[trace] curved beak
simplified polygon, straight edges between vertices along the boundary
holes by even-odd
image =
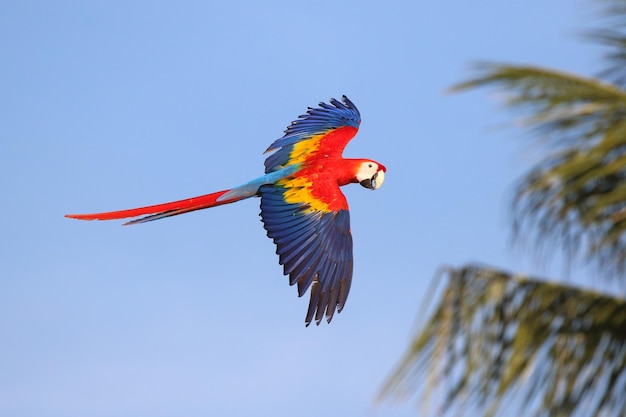
[[[359,184],[366,188],[374,190],[378,189],[382,185],[384,181],[385,173],[383,170],[379,170],[370,178],[365,179],[359,182],[361,183]]]

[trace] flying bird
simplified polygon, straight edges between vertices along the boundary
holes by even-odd
[[[291,285],[297,285],[298,295],[302,296],[311,287],[309,305],[305,320],[307,327],[314,319],[318,326],[325,315],[329,324],[336,310],[340,313],[347,300],[353,273],[353,246],[347,201],[339,187],[352,183],[358,183],[367,189],[376,190],[383,184],[386,168],[380,163],[367,159],[349,159],[341,157],[345,146],[357,133],[361,120],[359,111],[347,97],[343,95],[342,102],[331,98],[330,104],[322,102],[315,108],[311,108],[288,126],[283,136],[272,143],[265,153],[271,153],[265,161],[265,175],[235,188],[173,202],[126,210],[89,214],[68,214],[64,217],[83,220],[110,220],[146,216],[128,222],[124,225],[137,224],[194,211],[231,203],[252,197],[260,197],[261,218],[268,235],[277,246],[277,254]]]

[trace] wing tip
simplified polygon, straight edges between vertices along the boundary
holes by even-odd
[[[334,311],[330,312],[327,311],[325,315],[327,324],[330,324],[334,316]],[[308,317],[308,314],[305,320],[305,327],[309,327],[309,326],[313,321],[313,317]],[[316,318],[314,319],[316,326],[319,326],[324,318],[323,315],[322,317]],[[341,313],[339,309],[337,309],[337,313]]]

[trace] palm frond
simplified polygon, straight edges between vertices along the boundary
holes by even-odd
[[[486,416],[526,415],[531,416],[626,416],[626,301],[619,298],[475,265],[469,265],[459,269],[448,269],[447,284],[440,301],[427,323],[414,338],[408,351],[381,391],[380,399],[400,399],[415,398],[438,409],[442,415],[465,411],[470,408]],[[438,401],[433,401],[434,392],[440,394]]]
[[[536,246],[550,251],[549,242],[558,242],[571,259],[582,258],[597,265],[604,276],[623,276],[626,271],[626,122],[626,91],[614,84],[597,79],[537,67],[484,64],[478,68],[479,74],[475,79],[453,86],[453,91],[460,91],[494,84],[508,93],[508,104],[527,113],[525,125],[542,139],[540,143],[545,154],[529,171],[517,186],[512,204],[515,236],[528,231],[540,244]]]

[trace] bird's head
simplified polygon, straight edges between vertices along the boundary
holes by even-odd
[[[357,180],[363,187],[374,190],[378,189],[383,184],[385,176],[386,169],[383,165],[376,162],[367,160],[361,163],[358,169],[356,177]]]

